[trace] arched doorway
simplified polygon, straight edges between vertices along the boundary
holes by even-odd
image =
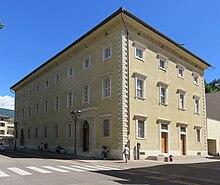
[[[24,132],[22,128],[20,131],[20,146],[23,146],[24,144]]]
[[[83,150],[84,152],[89,151],[89,124],[86,120],[83,125]]]

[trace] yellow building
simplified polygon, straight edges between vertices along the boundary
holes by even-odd
[[[122,151],[125,144],[129,146],[131,159],[142,159],[152,156],[165,155],[207,155],[206,119],[204,81],[204,70],[211,65],[124,9],[121,8],[114,13],[87,33],[11,87],[15,92],[16,96],[15,105],[15,118],[18,123],[18,129],[17,146],[36,149],[39,143],[48,142],[50,150],[59,145],[66,149],[67,153],[73,153],[76,145],[77,155],[101,157],[102,146],[107,146],[109,150],[108,157],[118,159],[122,158]],[[70,112],[81,109],[81,114],[76,124],[76,131]]]

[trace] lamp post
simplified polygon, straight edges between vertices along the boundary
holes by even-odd
[[[18,122],[14,122],[14,150],[17,150],[17,144],[16,146],[17,142],[16,143],[17,140],[17,132]]]
[[[77,157],[77,153],[76,140],[76,126],[77,122],[79,119],[81,112],[82,111],[78,110],[76,111],[72,111],[70,112],[72,119],[75,124],[74,128],[75,126],[75,138],[74,143],[75,141],[74,148],[74,156]]]

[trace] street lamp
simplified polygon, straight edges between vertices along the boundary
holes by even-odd
[[[18,125],[18,122],[14,122],[14,150],[17,150],[17,144],[16,146],[17,142],[16,143],[17,140],[17,131],[18,127],[17,129]]]
[[[76,126],[77,122],[79,119],[81,112],[82,111],[78,110],[76,111],[72,111],[70,112],[72,119],[75,124],[75,139],[74,143],[75,141],[74,150],[74,156],[77,157],[77,153],[76,140]]]

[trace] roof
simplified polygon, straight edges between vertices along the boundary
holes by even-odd
[[[211,67],[211,65],[207,62],[196,55],[179,44],[173,40],[157,30],[134,15],[122,7],[115,12],[100,23],[97,25],[92,29],[75,41],[57,54],[48,60],[33,71],[26,76],[11,87],[12,90],[18,85],[29,77],[36,72],[46,65],[51,62],[56,58],[75,45],[95,31],[102,26],[111,20],[118,15],[122,13],[133,19],[144,26],[162,37],[173,44],[177,47],[181,49],[186,52],[200,61],[208,67]]]
[[[206,96],[206,105],[207,117],[211,119],[218,120],[220,121],[220,92],[216,92],[214,93],[207,93]]]

